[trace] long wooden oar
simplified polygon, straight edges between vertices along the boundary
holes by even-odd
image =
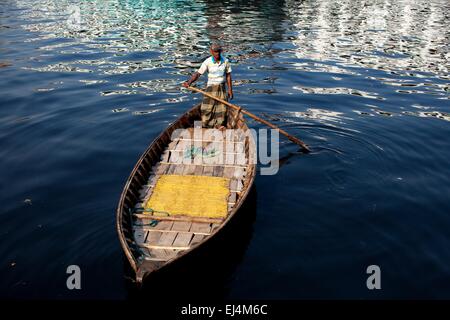
[[[230,103],[220,98],[214,96],[198,88],[189,86],[188,88],[189,90],[201,93],[206,96],[211,98],[224,104],[229,107],[241,112],[246,115],[272,128],[278,130],[282,134],[286,136],[289,140],[297,144],[301,147],[304,152],[310,152],[309,147],[303,142],[299,139],[291,135],[282,129],[279,128],[273,124],[253,114],[239,106]]]

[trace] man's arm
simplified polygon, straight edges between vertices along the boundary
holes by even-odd
[[[194,82],[203,74],[208,70],[207,60],[205,60],[197,71],[193,74],[189,80],[183,83],[184,88],[185,87],[188,87]]]
[[[194,82],[198,80],[197,79],[202,75],[198,72],[194,72],[196,73],[193,73],[190,79],[182,84],[183,86],[187,88],[188,87]]]
[[[231,72],[227,73],[226,72],[226,76],[228,91],[228,98],[229,100],[233,99],[233,94],[232,81]]]

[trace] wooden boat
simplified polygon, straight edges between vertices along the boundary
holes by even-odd
[[[184,114],[173,123],[154,140],[139,159],[126,182],[124,189],[121,195],[117,211],[117,229],[121,245],[125,255],[136,275],[136,282],[141,283],[146,276],[181,258],[204,244],[218,233],[233,217],[241,206],[249,193],[255,177],[255,161],[251,161],[255,155],[255,143],[242,114],[235,110],[229,109],[227,116],[227,129],[242,129],[241,133],[228,136],[226,142],[231,143],[239,150],[245,157],[246,161],[244,164],[236,162],[216,165],[201,163],[187,164],[171,162],[171,158],[178,152],[183,152],[183,145],[200,142],[193,135],[190,140],[183,137],[171,137],[176,129],[187,129],[193,131],[194,121],[201,121],[199,104]],[[168,174],[223,177],[229,180],[229,195],[227,201],[226,217],[218,218],[185,216],[181,214],[162,216],[147,212],[139,212],[145,201],[149,199],[157,181],[164,175]],[[205,146],[214,142],[202,136],[200,143]]]

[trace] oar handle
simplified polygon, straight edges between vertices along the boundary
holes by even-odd
[[[304,152],[310,152],[309,147],[302,141],[294,136],[291,135],[286,132],[268,121],[261,118],[253,114],[239,106],[232,104],[227,101],[212,95],[202,90],[195,87],[189,86],[188,89],[192,91],[198,92],[217,101],[222,103],[227,106],[239,111],[256,120],[272,128],[278,130],[282,134],[286,136],[289,140],[297,144],[302,148]]]

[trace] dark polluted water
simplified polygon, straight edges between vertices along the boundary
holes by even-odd
[[[450,4],[447,0],[361,1],[340,0],[320,1],[92,1],[1,1],[0,7],[0,296],[9,298],[108,299],[143,298],[161,294],[240,299],[345,298],[450,298],[450,95],[450,16]],[[132,285],[115,229],[115,211],[123,185],[140,154],[165,127],[199,100],[199,96],[180,89],[180,83],[199,67],[212,40],[222,41],[233,68],[235,103],[267,119],[308,143],[314,152],[307,155],[299,153],[297,147],[283,138],[280,148],[281,168],[276,176],[258,176],[243,217],[225,237],[217,240],[212,250],[197,253],[181,265],[165,271],[146,289],[137,291]],[[82,273],[82,289],[70,291],[66,286],[66,267],[78,264]],[[368,265],[380,266],[382,290],[370,291],[366,286]],[[253,128],[263,128],[256,121],[248,122]],[[170,286],[169,292],[157,291]]]

